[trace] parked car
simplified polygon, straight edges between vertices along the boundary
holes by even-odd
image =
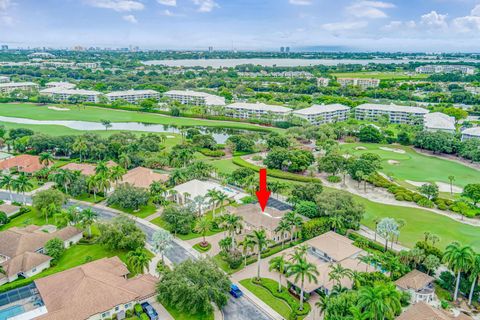
[[[233,284],[231,284],[230,289],[230,293],[233,297],[238,298],[242,297],[243,296],[243,292],[239,289],[237,285]]]
[[[145,302],[141,304],[143,310],[148,316],[150,320],[158,320],[158,314],[156,310],[149,304],[151,303]]]

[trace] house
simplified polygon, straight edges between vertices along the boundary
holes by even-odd
[[[119,184],[129,184],[136,187],[148,189],[152,183],[158,181],[163,182],[167,182],[169,178],[169,174],[163,174],[157,173],[150,169],[143,167],[137,167],[128,171],[122,178]]]
[[[429,113],[424,115],[424,129],[427,131],[442,131],[451,133],[455,133],[456,128],[455,127],[455,118],[439,112],[435,112],[433,113]]]
[[[287,240],[291,236],[287,234],[282,235],[275,232],[276,227],[277,228],[280,221],[285,214],[289,212],[289,210],[279,210],[275,208],[267,206],[264,213],[256,202],[255,204],[249,204],[238,207],[228,207],[227,212],[241,217],[244,223],[244,227],[242,231],[243,234],[249,234],[254,230],[258,230],[262,229],[266,231],[267,238],[277,243]]]
[[[51,256],[46,255],[44,248],[45,244],[51,239],[56,238],[63,240],[65,249],[76,243],[83,237],[83,231],[71,226],[51,232],[45,232],[45,227],[41,227],[34,225],[30,225],[24,228],[14,227],[0,233],[0,264],[5,271],[5,274],[0,274],[0,285],[15,280],[20,276],[27,278],[35,275],[50,267]]]
[[[46,166],[40,162],[40,158],[37,156],[23,154],[17,156],[6,159],[0,162],[0,168],[3,172],[7,172],[15,168],[20,172],[23,172],[31,174],[44,168]]]
[[[35,319],[42,320],[82,320],[87,319],[91,320],[110,319],[115,315],[117,319],[124,319],[126,310],[131,310],[136,303],[140,303],[155,295],[155,287],[158,279],[150,275],[142,275],[127,279],[129,272],[126,266],[117,256],[98,260],[36,280],[35,284],[42,300],[48,312]]]
[[[472,320],[472,317],[462,313],[457,313],[456,315],[448,313],[443,310],[437,309],[431,306],[424,302],[419,302],[408,307],[400,316],[395,319],[400,320],[455,320]]]
[[[65,165],[60,168],[62,169],[72,171],[80,171],[81,174],[86,176],[90,176],[95,175],[96,165],[92,164],[84,163],[73,163],[73,162]],[[113,167],[118,165],[116,163],[112,161],[108,161],[106,164],[108,168]]]
[[[435,296],[435,292],[433,283],[435,279],[428,275],[415,269],[413,270],[396,281],[395,283],[399,290],[409,292],[411,296],[412,303],[425,302],[430,303],[434,300]]]
[[[316,265],[319,275],[317,279],[317,283],[306,281],[304,286],[305,292],[311,293],[316,292],[322,292],[328,295],[335,286],[335,282],[329,278],[329,274],[333,265],[338,264],[353,271],[364,272],[371,272],[376,271],[376,268],[359,260],[360,257],[366,254],[365,251],[353,245],[353,241],[343,236],[331,231],[304,242],[308,247],[306,259],[307,261]],[[351,279],[346,277],[340,280],[342,287],[351,288],[353,284]],[[300,288],[300,284],[295,282],[294,277],[288,278],[288,283],[294,287]],[[287,255],[294,252],[294,248],[288,250]]]
[[[5,213],[7,217],[9,217],[19,212],[20,210],[20,206],[13,205],[11,204],[4,203],[0,205],[0,212],[1,212]]]

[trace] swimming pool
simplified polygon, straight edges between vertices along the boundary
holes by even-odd
[[[25,311],[23,306],[19,305],[15,305],[2,310],[0,310],[0,320],[7,320],[7,319],[23,313]]]

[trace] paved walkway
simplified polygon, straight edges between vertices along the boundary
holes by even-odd
[[[211,249],[207,252],[203,254],[212,257],[218,254],[221,250],[219,246],[219,241],[225,237],[223,232],[219,232],[219,233],[206,237],[206,241],[210,243],[211,245]],[[191,239],[185,241],[191,246],[192,246],[202,241],[202,237]]]
[[[161,217],[161,216],[163,212],[163,207],[160,208],[154,213],[150,215],[145,218],[146,221],[151,221],[159,217]]]
[[[362,225],[357,233],[358,233],[363,236],[370,239],[370,240],[378,242],[380,244],[385,245],[385,239],[380,236],[377,233],[375,241],[375,232],[367,227]],[[389,240],[388,248],[389,248],[397,252],[404,250],[408,251],[410,249],[399,244],[395,243],[393,244],[393,248]]]

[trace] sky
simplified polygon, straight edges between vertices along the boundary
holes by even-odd
[[[190,49],[203,50],[211,46],[217,49],[258,50],[278,50],[280,46],[289,46],[294,49],[313,47],[337,47],[352,51],[459,52],[480,52],[480,0],[392,0],[388,1],[352,0],[0,0],[0,44],[7,44],[13,47],[67,47],[78,46],[120,47],[137,46],[147,49]]]

